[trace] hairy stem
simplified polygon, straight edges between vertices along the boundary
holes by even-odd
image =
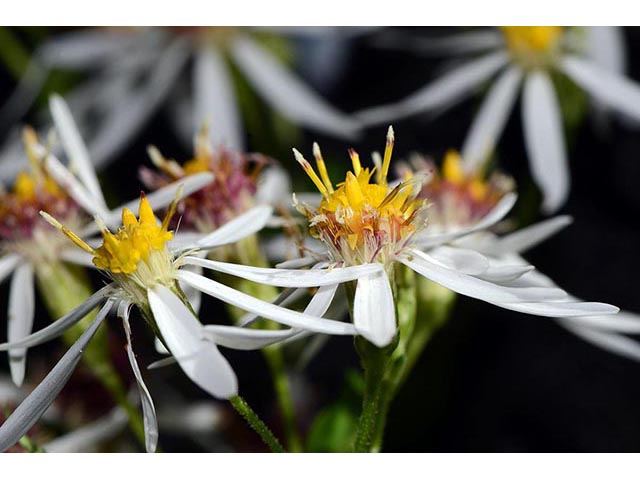
[[[256,433],[260,436],[263,441],[270,449],[274,453],[285,453],[285,451],[279,440],[274,435],[271,431],[251,408],[243,398],[237,395],[229,399],[230,403],[235,409],[247,422]]]

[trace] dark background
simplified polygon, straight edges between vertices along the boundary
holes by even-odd
[[[640,365],[601,350],[577,338],[550,319],[519,314],[461,296],[448,323],[436,334],[392,407],[386,436],[385,451],[638,451],[640,447]],[[560,212],[576,217],[574,224],[527,255],[528,260],[570,292],[585,299],[612,303],[630,311],[640,312],[640,291],[636,272],[640,271],[640,132],[613,117],[609,134],[599,136],[587,117],[569,145],[572,188],[568,203]],[[348,112],[402,98],[437,76],[442,62],[437,58],[375,47],[376,33],[352,40],[347,64],[331,87],[316,85],[336,106]],[[473,97],[435,118],[422,114],[393,124],[396,132],[396,159],[416,150],[439,158],[446,149],[460,147],[482,96]],[[191,152],[183,148],[166,123],[167,110],[158,113],[134,143],[100,175],[119,199],[128,199],[139,193],[138,168],[147,162],[146,146],[152,142],[179,159],[186,159]],[[358,367],[350,340],[334,337],[308,367],[301,410],[312,412],[339,395],[347,366]],[[275,422],[268,374],[259,353],[226,352],[238,373],[241,392],[270,423]],[[501,167],[514,176],[522,192],[533,192],[523,142],[518,103],[499,144]],[[362,140],[353,144],[306,132],[296,148],[310,153],[312,140],[319,140],[326,158],[347,162],[346,147],[354,146],[364,159],[370,151],[383,149],[386,126],[368,130]],[[171,380],[183,392],[203,397],[176,369],[146,375],[157,405],[162,403],[164,380]],[[640,82],[640,29],[626,28],[628,76]],[[234,449],[249,450],[261,448],[237,421],[226,427]],[[303,189],[312,189],[302,173],[295,168],[288,145],[262,151],[285,163]],[[166,450],[197,450],[190,441],[163,434],[161,425],[161,442]],[[442,33],[445,29],[395,29],[422,37]],[[13,79],[0,67],[0,92],[10,93]],[[60,349],[51,346],[34,349],[35,354],[59,355]],[[138,354],[153,357],[151,343],[138,347]],[[221,305],[211,302],[209,311],[214,316],[223,315]],[[6,284],[2,291],[0,311],[6,311]],[[111,324],[116,342],[120,336],[117,323]],[[529,210],[521,203],[516,210],[521,213]],[[543,217],[528,215],[529,222]],[[93,395],[80,389],[79,395]],[[303,412],[301,423],[308,423]]]

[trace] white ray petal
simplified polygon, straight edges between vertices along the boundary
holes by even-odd
[[[194,74],[194,89],[193,109],[195,113],[193,131],[198,131],[205,122],[210,127],[209,132],[213,145],[224,145],[233,150],[244,151],[244,137],[240,115],[237,105],[237,101],[231,78],[224,59],[216,47],[209,45],[203,45],[198,50],[195,57]]]
[[[569,216],[564,215],[552,218],[518,230],[515,232],[501,237],[490,243],[486,249],[487,252],[494,255],[500,255],[510,253],[521,253],[537,245],[572,223],[573,219]]]
[[[636,361],[640,361],[640,345],[637,341],[619,334],[586,328],[568,321],[564,321],[560,324],[576,335],[600,348]]]
[[[107,207],[95,170],[84,142],[80,134],[69,108],[63,98],[58,95],[52,95],[49,100],[50,109],[56,129],[59,135],[71,167],[76,171],[79,178],[87,190],[92,196],[93,200],[99,204],[102,208],[107,209]]]
[[[491,88],[474,119],[461,151],[465,170],[470,173],[476,172],[482,167],[493,152],[511,112],[522,77],[522,72],[519,66],[512,66],[502,73]]]
[[[52,323],[46,327],[19,340],[0,344],[0,351],[6,351],[15,348],[26,348],[36,346],[61,335],[72,326],[79,322],[96,307],[105,301],[105,297],[107,297],[113,293],[112,285],[108,285],[92,295],[80,305],[76,307],[70,312]]]
[[[571,318],[571,322],[576,325],[592,329],[603,330],[611,332],[629,334],[640,334],[640,315],[625,311],[621,311],[614,315],[576,317]]]
[[[261,316],[292,327],[301,328],[322,333],[342,335],[353,335],[355,331],[352,325],[334,320],[315,317],[283,308],[255,298],[207,278],[185,271],[178,271],[176,275],[178,279],[183,281],[199,289],[204,293],[212,296],[243,310],[255,313]]]
[[[229,398],[236,395],[238,387],[236,375],[226,359],[219,351],[215,344],[203,339],[204,328],[177,296],[164,286],[158,285],[152,290],[148,290],[149,304],[158,327],[171,353],[177,360],[181,368],[190,379],[204,390],[217,398]]]
[[[304,289],[284,288],[271,303],[279,306],[286,307],[296,302],[304,297],[306,293]],[[237,321],[237,325],[241,327],[246,327],[252,325],[262,317],[258,314],[252,313],[246,313]]]
[[[18,265],[22,260],[22,257],[17,254],[12,253],[3,255],[0,259],[0,283],[10,274],[15,270]]]
[[[250,83],[258,92],[272,107],[291,120],[304,126],[317,129],[326,133],[345,138],[354,138],[357,134],[360,127],[358,123],[332,106],[290,72],[262,47],[247,36],[237,36],[231,44],[231,54],[239,68],[243,71]]]
[[[189,285],[183,283],[179,283],[180,286],[183,292],[186,296],[193,309],[196,313],[199,313],[202,301],[202,292],[196,289]],[[203,268],[195,265],[185,265],[183,268],[184,270],[192,272],[197,275],[202,275]],[[202,258],[206,256],[208,252],[203,250],[195,253],[194,256],[197,256],[198,258]]]
[[[204,327],[206,334],[205,336],[218,345],[239,350],[253,350],[260,349],[287,339],[297,334],[300,330],[296,329],[276,330],[264,330],[222,325],[205,325]]]
[[[383,270],[375,274],[359,278],[357,284],[354,301],[353,316],[354,325],[357,332],[378,347],[387,346],[393,339],[396,333],[396,322],[394,301],[387,273]]]
[[[479,275],[487,271],[490,265],[489,259],[477,251],[462,248],[445,246],[441,246],[434,249],[429,252],[430,256],[444,266],[448,268],[456,270],[469,275]]]
[[[156,451],[159,433],[156,412],[152,397],[144,381],[133,350],[131,338],[131,330],[129,322],[129,306],[125,305],[124,309],[118,313],[122,320],[126,338],[126,349],[128,358],[135,377],[142,405],[146,452],[152,453]]]
[[[609,26],[591,26],[587,28],[587,53],[594,62],[609,71],[619,74],[624,74],[626,67],[626,57],[623,27]]]
[[[484,272],[477,277],[490,282],[503,284],[512,282],[520,278],[524,275],[534,270],[535,267],[531,265],[498,265],[494,266],[491,266]]]
[[[547,73],[540,71],[536,71],[527,74],[524,84],[522,106],[522,114],[525,142],[533,177],[541,189],[544,197],[543,210],[548,213],[554,212],[564,204],[568,195],[570,181],[561,115],[553,85]]]
[[[266,224],[271,217],[273,211],[272,207],[265,205],[260,205],[252,208],[243,214],[229,221],[211,233],[201,238],[192,244],[183,247],[186,251],[193,248],[210,249],[224,245],[234,243],[261,230]]]
[[[433,82],[415,92],[397,103],[366,109],[354,114],[364,125],[373,125],[392,121],[424,111],[437,109],[445,105],[449,106],[462,99],[498,71],[508,60],[508,55],[503,51],[491,53],[480,58],[467,62],[461,66],[445,74]]]
[[[85,211],[91,215],[97,215],[104,218],[109,214],[107,209],[95,201],[94,197],[70,171],[53,155],[48,155],[45,159],[45,164],[47,171],[55,180]]]
[[[32,264],[25,263],[18,267],[15,271],[12,277],[9,295],[8,320],[8,332],[7,336],[8,342],[14,342],[28,336],[32,330],[35,311],[35,297],[34,274]],[[9,359],[11,375],[13,381],[17,386],[21,386],[24,380],[26,363],[26,348],[16,348],[9,350]]]
[[[303,313],[321,318],[327,312],[336,294],[339,284],[334,284],[332,285],[326,285],[319,288],[305,309]]]
[[[90,155],[96,166],[105,163],[118,154],[139,131],[147,120],[166,97],[178,78],[189,57],[188,41],[184,38],[180,38],[165,48],[160,59],[152,65],[152,71],[148,72],[148,80],[144,86],[134,89],[114,100],[109,111],[105,113],[97,134],[88,143]],[[154,49],[163,48],[155,45]]]
[[[609,107],[625,114],[637,121],[640,120],[640,85],[617,73],[605,70],[592,62],[582,59],[576,56],[567,56],[562,61],[560,66],[568,76],[597,100]]]
[[[170,353],[166,348],[162,342],[158,337],[154,337],[154,347],[157,353],[158,353],[162,355],[169,355]]]
[[[553,301],[565,298],[567,293],[558,288],[548,287],[512,287],[500,285],[458,272],[439,265],[432,260],[429,255],[414,249],[410,252],[413,258],[402,259],[402,263],[421,275],[445,287],[458,293],[492,303],[500,302]]]
[[[162,209],[166,207],[174,200],[179,189],[183,187],[182,199],[197,191],[212,182],[214,178],[213,174],[206,172],[202,172],[182,178],[146,195],[147,200],[154,211]],[[103,219],[108,226],[120,225],[122,210],[127,208],[133,211],[137,211],[139,205],[140,199],[138,198],[110,211]]]
[[[504,218],[509,211],[511,210],[517,199],[517,194],[510,193],[503,196],[498,203],[494,206],[492,210],[479,221],[469,227],[454,232],[431,235],[427,233],[417,239],[415,243],[421,248],[425,248],[440,245],[488,228],[494,225]]]
[[[58,68],[79,70],[93,67],[111,59],[126,50],[136,38],[131,35],[100,29],[86,29],[67,32],[48,38],[36,52],[38,60],[49,66]]]
[[[188,265],[198,265],[208,269],[236,276],[259,283],[273,286],[303,288],[336,284],[354,280],[367,275],[381,271],[383,267],[379,264],[368,264],[346,267],[338,267],[331,269],[321,269],[303,270],[255,267],[192,257],[185,257],[184,262]]]
[[[56,398],[71,376],[89,342],[93,337],[112,306],[112,302],[108,301],[90,325],[80,337],[69,349],[56,365],[43,380],[0,426],[0,452],[3,452],[19,441],[22,436],[39,420]]]
[[[517,303],[503,302],[490,302],[507,309],[530,314],[549,317],[579,317],[589,315],[603,315],[616,314],[619,310],[617,307],[607,304],[596,302],[576,302],[569,298],[569,301],[531,302],[521,302]],[[528,287],[532,289],[537,287]]]

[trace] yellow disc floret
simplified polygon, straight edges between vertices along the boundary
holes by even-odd
[[[399,184],[394,188],[388,187],[387,178],[394,141],[393,131],[390,127],[384,156],[380,165],[371,170],[361,166],[359,155],[353,150],[349,151],[352,163],[353,171],[347,172],[345,180],[334,188],[328,175],[326,167],[318,146],[314,144],[314,154],[320,176],[297,150],[293,150],[296,158],[323,196],[322,200],[315,210],[302,206],[301,210],[309,217],[312,234],[329,245],[336,260],[343,260],[349,263],[362,263],[376,261],[385,262],[405,246],[417,229],[422,227],[424,220],[418,213],[422,213],[427,202],[423,199],[416,199],[420,186],[419,178],[413,178]],[[375,173],[375,182],[371,182]]]
[[[505,37],[511,55],[517,60],[529,66],[540,66],[550,60],[560,43],[563,33],[563,27],[557,26],[502,26],[501,29]]]
[[[168,226],[176,210],[178,200],[182,194],[182,189],[179,189],[162,222],[159,226],[152,209],[145,195],[141,195],[138,217],[128,208],[122,210],[122,226],[113,234],[100,219],[95,219],[101,230],[103,242],[99,248],[94,249],[69,229],[51,216],[41,211],[40,214],[51,224],[60,230],[76,245],[93,256],[93,263],[117,282],[128,299],[139,304],[146,303],[147,289],[159,284],[172,288],[175,282],[173,273],[177,267],[172,253],[166,245],[173,237],[173,232],[168,230]]]
[[[477,172],[472,174],[467,174],[464,170],[462,164],[462,160],[458,152],[454,150],[449,150],[446,154],[443,162],[442,173],[443,179],[458,187],[467,191],[474,201],[483,201],[489,192],[489,188],[488,183],[481,172]]]
[[[172,239],[173,235],[171,231],[167,231],[165,225],[158,225],[151,207],[146,197],[142,196],[139,207],[139,219],[137,219],[133,212],[127,208],[123,209],[122,216],[123,226],[114,234],[103,228],[103,245],[95,250],[93,262],[98,268],[112,272],[130,274],[136,270],[140,261],[146,262],[153,250],[164,250],[166,243]]]

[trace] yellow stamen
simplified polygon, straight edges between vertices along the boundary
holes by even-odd
[[[353,168],[353,171],[356,176],[358,176],[362,168],[361,165],[359,155],[354,149],[350,149],[349,148],[348,153],[351,159]]]
[[[61,231],[76,245],[88,253],[95,254],[95,250],[85,242],[77,235],[53,217],[44,211],[39,211],[40,215],[49,223],[53,226]]]
[[[382,165],[382,169],[378,183],[381,185],[386,185],[387,179],[394,143],[394,131],[392,126],[389,126],[386,143],[383,161]]]
[[[162,224],[162,228],[167,231],[169,224],[175,213],[179,202],[183,195],[184,189],[184,185],[180,185],[177,191],[174,199],[170,205],[163,219]]]
[[[314,141],[313,148],[313,153],[321,178],[329,193],[333,193],[334,189],[326,168],[326,165],[323,159],[319,145]]]
[[[153,164],[160,170],[164,172],[170,176],[174,178],[179,178],[185,175],[185,173],[178,163],[172,160],[167,160],[155,146],[147,146],[147,152]]]
[[[444,179],[454,184],[458,185],[463,183],[465,179],[465,174],[463,169],[460,155],[455,150],[449,150],[446,154],[443,163],[442,172]]]
[[[296,161],[301,165],[303,169],[307,174],[323,196],[327,197],[329,193],[327,188],[315,172],[312,167],[309,163],[298,150],[294,148],[293,151]]]

